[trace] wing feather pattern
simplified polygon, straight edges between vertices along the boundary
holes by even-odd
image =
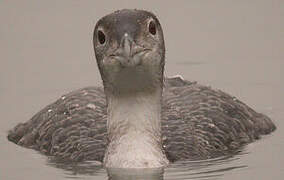
[[[260,136],[272,132],[276,128],[270,119],[266,116],[255,111],[234,97],[218,90],[192,82],[186,81],[178,77],[166,79],[165,88],[163,95],[162,116],[162,124],[163,146],[169,160],[172,161],[188,159],[203,159],[221,156],[237,150],[244,145],[260,138]],[[27,122],[18,124],[13,130],[9,131],[8,138],[11,141],[19,145],[37,150],[45,154],[66,160],[77,161],[91,160],[102,161],[107,144],[106,119],[106,107],[105,96],[102,88],[94,87],[87,87],[70,93],[63,96],[55,102],[47,106],[35,115]]]

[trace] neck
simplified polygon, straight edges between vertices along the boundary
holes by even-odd
[[[125,93],[118,95],[107,93],[107,99],[108,105],[107,109],[108,123],[107,121],[109,144],[105,155],[104,162],[105,166],[110,167],[122,167],[127,168],[135,167],[139,168],[152,167],[160,167],[165,166],[168,162],[162,149],[161,136],[161,108],[162,88],[158,88],[153,91]]]

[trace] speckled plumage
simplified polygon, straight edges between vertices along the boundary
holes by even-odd
[[[260,138],[261,135],[267,134],[273,131],[275,127],[271,120],[266,116],[256,112],[235,98],[219,90],[214,90],[209,87],[183,80],[179,78],[172,78],[166,80],[163,96],[162,113],[162,133],[163,145],[168,159],[172,161],[190,159],[203,159],[216,157],[230,153],[237,150],[244,145]],[[106,111],[105,96],[102,88],[96,87],[89,87],[83,89],[77,90],[63,96],[55,102],[47,106],[26,123],[21,123],[9,132],[8,139],[22,146],[38,150],[45,154],[70,161],[95,160],[102,162],[107,144],[106,119]]]
[[[186,81],[179,77],[164,79],[165,47],[162,28],[156,16],[148,11],[126,9],[107,15],[99,20],[94,30],[94,48],[98,65],[103,82],[104,88],[96,87],[90,87],[74,91],[61,97],[60,99],[44,108],[27,122],[18,125],[8,133],[8,139],[20,145],[38,150],[43,153],[53,157],[69,161],[75,161],[94,160],[103,162],[106,167],[159,167],[167,165],[168,161],[206,159],[229,154],[236,151],[246,144],[258,139],[261,135],[270,133],[276,128],[268,117],[253,110],[235,98],[221,91],[192,82]]]

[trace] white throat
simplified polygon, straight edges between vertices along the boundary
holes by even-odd
[[[130,93],[123,95],[108,95],[108,105],[107,110],[108,120],[107,124],[109,143],[104,160],[105,167],[112,167],[129,168],[133,167],[137,168],[154,167],[160,167],[165,166],[168,162],[162,149],[161,132],[161,100],[162,96],[161,94],[162,88],[151,92],[142,92]]]

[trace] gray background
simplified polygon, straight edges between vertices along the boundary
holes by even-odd
[[[99,18],[115,10],[125,8],[136,8],[149,10],[155,13],[160,20],[164,30],[166,45],[166,76],[181,74],[185,79],[192,80],[223,90],[234,95],[258,111],[269,115],[274,121],[278,128],[276,132],[246,147],[247,154],[232,163],[245,165],[249,167],[228,172],[220,179],[281,179],[284,175],[283,160],[284,134],[282,130],[284,113],[284,86],[283,82],[284,74],[284,1],[271,0],[229,1],[231,0],[185,1],[124,1],[63,0],[38,1],[34,0],[1,0],[0,5],[0,112],[1,116],[0,125],[0,179],[56,179],[69,176],[69,172],[46,165],[46,158],[34,151],[17,146],[7,141],[6,137],[8,130],[20,122],[24,122],[43,107],[55,100],[61,95],[75,89],[92,85],[100,85],[101,81],[96,64],[92,44],[92,36],[94,25]],[[82,176],[81,179],[94,179],[102,177],[103,179],[107,176],[103,173],[97,177]]]

